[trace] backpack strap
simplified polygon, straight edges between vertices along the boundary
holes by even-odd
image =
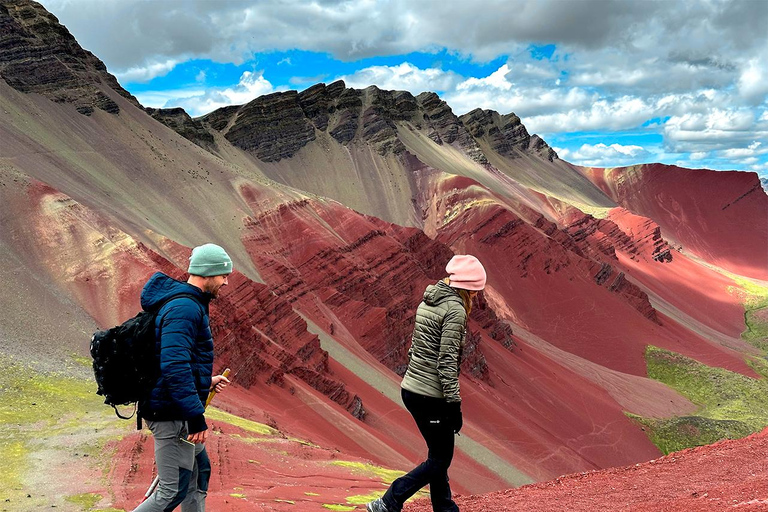
[[[179,294],[170,296],[160,302],[159,306],[155,309],[152,310],[154,314],[158,315],[160,310],[167,304],[172,301],[179,298],[188,298],[192,299],[195,303],[203,309],[205,315],[205,309],[196,296],[192,294],[186,293],[181,293]],[[159,333],[158,340],[162,333],[162,322],[163,318],[161,316],[160,321],[159,330],[158,335]]]
[[[158,312],[168,303],[178,298],[188,298],[193,299],[195,303],[196,303],[202,307],[202,305],[199,300],[195,295],[188,293],[180,293],[166,298],[162,301],[160,303],[154,311]]]
[[[116,415],[120,418],[126,420],[131,419],[137,411],[137,405],[138,404],[134,403],[134,409],[130,416],[123,416],[119,411],[115,404],[110,406],[112,406],[114,410]],[[139,417],[137,417],[137,422],[139,421]],[[142,429],[137,429],[140,430]]]

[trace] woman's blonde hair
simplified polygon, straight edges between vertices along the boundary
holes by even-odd
[[[472,298],[469,291],[464,289],[458,288],[454,288],[459,294],[463,302],[464,308],[466,311],[468,317],[470,313],[472,308]],[[446,284],[450,285],[450,278],[447,277],[442,281]]]

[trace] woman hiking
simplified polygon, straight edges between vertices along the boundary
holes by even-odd
[[[459,365],[472,299],[486,285],[486,272],[477,258],[471,255],[455,255],[445,267],[449,277],[427,287],[417,311],[407,370],[401,384],[401,396],[406,409],[411,413],[428,447],[427,459],[407,474],[395,480],[382,497],[365,505],[368,512],[400,512],[406,500],[429,483],[433,512],[458,512],[458,507],[452,499],[447,472],[453,458],[454,446],[454,434],[458,433],[463,424],[459,386]]]

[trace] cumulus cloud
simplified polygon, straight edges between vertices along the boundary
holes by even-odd
[[[629,2],[622,0],[487,0],[480,9],[472,2],[446,4],[437,0],[414,2],[407,0],[230,0],[226,2],[195,0],[156,3],[151,0],[40,0],[66,25],[84,47],[94,52],[123,83],[146,82],[191,59],[208,59],[221,63],[243,64],[260,52],[302,50],[326,53],[345,62],[369,57],[445,51],[481,63],[503,56],[508,61],[481,77],[460,76],[448,68],[420,68],[408,62],[387,66],[371,66],[343,76],[348,85],[362,89],[373,84],[386,89],[443,91],[443,97],[458,115],[479,107],[518,114],[531,132],[544,135],[596,130],[607,132],[645,127],[663,136],[658,156],[711,163],[715,157],[754,167],[766,164],[764,145],[749,150],[754,141],[768,141],[768,43],[764,33],[768,22],[768,1],[684,0]],[[226,104],[241,103],[292,84],[301,86],[313,77],[294,76],[289,83],[274,85],[255,72],[231,87],[178,95],[178,102],[197,115]],[[541,57],[530,49],[554,44],[554,53]],[[598,150],[621,159],[628,156],[610,145]],[[289,57],[279,64],[283,68],[292,65]],[[600,146],[594,145],[584,149],[581,155]],[[571,148],[571,156],[583,150]]]
[[[741,147],[746,147],[753,143],[756,138],[765,139],[768,135],[768,123],[758,121],[753,111],[746,109],[723,109],[714,107],[703,113],[690,113],[673,116],[664,124],[662,132],[666,142],[674,152],[684,152],[708,150],[725,150],[734,146]]]
[[[531,116],[576,108],[584,108],[598,99],[598,95],[585,89],[560,87],[545,87],[538,81],[530,80],[532,72],[516,74],[518,68],[507,63],[486,77],[472,77],[459,82],[455,89],[444,94],[445,99],[459,115],[477,108],[491,109],[504,113],[513,112],[520,116]],[[553,78],[552,74],[548,72],[547,77]]]
[[[763,58],[761,59],[755,58],[749,60],[742,70],[738,80],[738,86],[740,94],[749,101],[760,104],[768,95],[768,62]]]
[[[763,142],[756,141],[744,148],[732,148],[721,151],[724,157],[734,159],[740,159],[744,161],[744,163],[755,163],[753,162],[747,162],[747,160],[754,160],[758,156],[768,154],[768,145],[763,144]]]
[[[641,146],[614,144],[608,145],[601,143],[592,145],[590,144],[584,144],[578,149],[573,151],[563,148],[557,148],[555,149],[560,157],[572,161],[581,165],[595,167],[613,167],[617,166],[630,165],[641,162],[648,162],[652,159],[654,155]]]
[[[169,59],[162,62],[150,62],[143,65],[130,68],[116,73],[116,77],[120,82],[127,83],[142,83],[147,82],[158,76],[163,76],[172,70],[180,61]]]
[[[145,103],[149,106],[166,107],[182,107],[193,117],[203,115],[222,107],[230,105],[241,105],[249,102],[259,96],[275,92],[280,89],[275,87],[258,72],[246,71],[241,77],[239,82],[236,86],[224,88],[209,88],[200,93],[196,88],[190,95],[184,91],[177,91],[178,96],[172,97],[154,96],[158,99],[166,99],[162,105],[154,105],[150,103]],[[138,96],[140,102],[150,98],[153,93],[145,93]]]
[[[44,5],[61,19],[85,47],[102,57],[113,71],[144,67],[151,61],[182,60],[183,55],[210,58],[218,61],[240,63],[254,52],[294,49],[328,52],[340,59],[350,60],[379,55],[394,55],[444,48],[487,61],[501,55],[514,55],[527,45],[553,43],[593,59],[613,56],[615,71],[605,80],[626,80],[620,70],[629,71],[656,55],[658,68],[675,61],[698,67],[707,62],[738,66],[740,56],[755,56],[755,47],[764,45],[768,14],[768,2],[678,0],[667,2],[628,2],[621,0],[537,0],[488,0],[480,10],[474,2],[454,3],[449,9],[440,1],[377,0],[326,2],[272,0],[212,2],[204,0],[155,3],[148,0],[122,0],[118,3],[95,0],[42,0]]]
[[[373,84],[384,90],[405,90],[415,94],[426,91],[444,91],[452,89],[461,79],[456,73],[435,68],[421,69],[410,63],[404,62],[395,66],[373,66],[362,69],[352,74],[339,77],[344,80],[348,87],[359,88],[365,88]]]

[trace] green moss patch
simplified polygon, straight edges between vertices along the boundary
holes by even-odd
[[[279,431],[264,424],[245,419],[215,408],[209,407],[206,411],[205,416],[210,419],[219,421],[236,426],[246,431],[268,436],[278,435]]]
[[[650,346],[645,350],[649,377],[664,383],[673,388],[700,407],[696,415],[661,420],[628,415],[646,427],[651,439],[662,452],[668,453],[690,447],[708,444],[723,439],[739,438],[768,427],[768,381],[764,379],[753,379],[740,374],[719,368],[710,367],[682,355],[655,347]],[[768,374],[768,365],[764,360],[754,359],[750,365],[763,375]]]
[[[357,507],[338,504],[323,504],[322,506],[327,509],[335,511],[351,511],[356,510]]]
[[[698,416],[688,416],[675,418],[667,420],[656,420],[643,418],[628,414],[629,417],[635,420],[646,428],[653,443],[665,454],[691,447],[709,444],[725,439],[737,439],[748,435],[753,432],[748,426],[741,422],[729,420],[714,420]]]
[[[93,493],[85,493],[83,494],[73,495],[65,498],[66,501],[79,505],[83,510],[90,510],[102,499],[101,495]]]
[[[334,461],[330,463],[333,465],[345,467],[366,475],[380,478],[385,484],[391,484],[396,479],[405,474],[403,471],[392,470],[366,463],[351,461]]]
[[[745,309],[745,321],[746,329],[742,334],[742,338],[754,346],[764,351],[768,352],[768,288],[756,284],[748,280],[737,277],[732,277],[739,287],[730,288],[741,300]]]
[[[48,508],[56,504],[75,503],[89,511],[102,498],[98,495],[82,494],[70,494],[78,491],[78,484],[68,486],[64,494],[61,489],[51,488],[39,489],[39,473],[46,471],[40,461],[48,461],[52,466],[74,463],[73,470],[86,469],[88,463],[96,463],[106,442],[118,436],[119,428],[130,429],[129,422],[120,423],[95,392],[97,386],[90,380],[73,378],[64,374],[43,372],[6,359],[0,377],[0,451],[3,455],[3,463],[0,469],[0,501],[6,501],[11,508],[23,502],[28,509]],[[44,457],[37,456],[37,452],[45,452]]]
[[[3,438],[0,438],[0,451],[3,455],[3,463],[0,467],[0,499],[12,490],[18,489],[22,489],[22,481],[21,477],[25,468],[28,455],[28,449],[22,441]]]
[[[346,500],[349,504],[358,505],[362,505],[375,500],[383,496],[384,491],[375,491],[366,495],[356,495],[347,497]]]
[[[388,485],[401,476],[405,474],[403,471],[393,470],[367,463],[352,461],[332,461],[332,465],[348,468],[353,471],[371,477],[380,478],[382,482]],[[384,492],[374,491],[367,495],[358,495],[347,497],[346,500],[349,504],[355,505],[364,504],[374,500],[382,496]],[[408,502],[412,500],[429,496],[428,492],[422,489],[415,494]]]

